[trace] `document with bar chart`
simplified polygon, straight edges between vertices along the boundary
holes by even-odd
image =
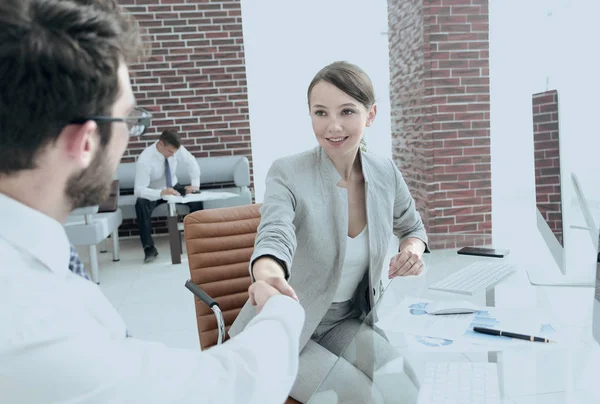
[[[555,340],[559,337],[557,331],[544,314],[533,309],[524,313],[522,309],[487,307],[473,314],[469,314],[442,316],[432,316],[427,314],[426,308],[431,301],[425,299],[410,297],[406,297],[400,304],[399,310],[390,315],[382,315],[376,325],[387,333],[397,335],[402,333],[402,338],[411,350],[424,351],[449,351],[453,352],[468,351],[487,351],[492,347],[508,347],[531,343],[531,342],[506,337],[475,333],[472,327],[483,327],[503,330],[549,338]]]

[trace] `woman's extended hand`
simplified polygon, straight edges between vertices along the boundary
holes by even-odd
[[[420,240],[415,239],[414,241],[409,238],[401,247],[401,251],[394,256],[390,261],[388,274],[388,278],[392,279],[399,276],[405,276],[418,275],[422,273],[424,269],[424,264],[421,258],[426,245]]]
[[[295,292],[285,278],[285,274],[282,268],[276,261],[269,257],[261,257],[255,261],[252,271],[256,282],[263,281],[275,289],[282,294],[290,297],[297,301],[299,300]]]
[[[390,260],[388,278],[390,279],[401,276],[419,275],[423,270],[424,264],[417,253],[409,250],[405,250],[397,254]]]
[[[284,278],[280,277],[271,277],[264,279],[264,281],[283,295],[285,295],[297,301],[299,300],[294,290]]]
[[[268,300],[273,296],[280,295],[279,291],[264,281],[257,281],[250,286],[248,290],[249,296],[250,304],[255,307],[256,312],[259,313]]]

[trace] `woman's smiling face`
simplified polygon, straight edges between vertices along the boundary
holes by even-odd
[[[356,154],[360,145],[365,127],[371,124],[375,116],[375,106],[368,109],[355,99],[341,90],[331,83],[321,80],[312,88],[309,99],[312,124],[313,130],[320,146],[332,157],[337,157],[349,154]]]

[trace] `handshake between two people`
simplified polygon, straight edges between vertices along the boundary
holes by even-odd
[[[298,297],[293,289],[285,279],[284,269],[274,260],[268,257],[261,257],[255,261],[252,271],[256,281],[248,288],[250,304],[255,307],[257,313],[259,313],[270,298],[277,295],[284,295],[298,301]]]
[[[298,301],[298,297],[293,289],[285,279],[285,271],[278,262],[267,256],[258,258],[254,263],[252,270],[255,281],[249,288],[249,297],[251,305],[255,306],[257,312],[260,312],[264,305],[272,296],[279,295],[286,295]],[[421,240],[413,238],[409,238],[402,243],[400,252],[395,255],[390,261],[389,266],[388,278],[391,279],[396,277],[417,276],[421,274],[424,270],[424,264],[421,257],[425,249],[425,245]]]

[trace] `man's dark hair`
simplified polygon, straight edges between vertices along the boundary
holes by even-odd
[[[55,141],[63,128],[73,119],[97,115],[111,115],[111,109],[119,94],[118,69],[122,62],[128,62],[141,55],[142,48],[138,26],[133,18],[123,13],[115,0],[1,0],[0,5],[0,175],[35,168],[38,153],[49,144]],[[110,137],[110,125],[100,124],[101,145],[106,146]]]
[[[181,145],[180,139],[179,135],[177,131],[173,129],[168,129],[163,131],[159,138],[159,140],[163,142],[163,144],[172,146],[178,149]]]

